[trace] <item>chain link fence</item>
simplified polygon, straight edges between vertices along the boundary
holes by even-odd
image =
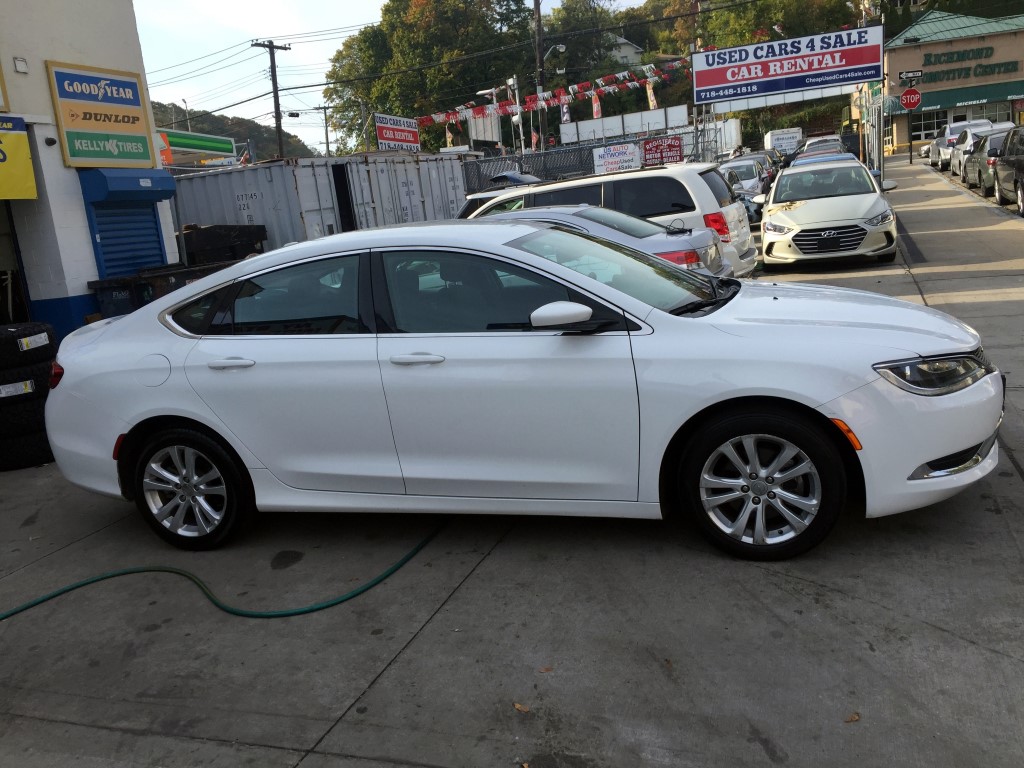
[[[543,180],[558,180],[595,174],[595,149],[631,143],[640,146],[644,139],[671,136],[681,136],[684,160],[708,162],[714,161],[720,153],[732,147],[722,147],[722,124],[698,119],[694,126],[678,130],[651,132],[640,136],[622,137],[581,143],[551,149],[541,152],[519,153],[468,160],[463,164],[467,195],[495,187],[492,179],[501,173],[512,172],[531,174]]]

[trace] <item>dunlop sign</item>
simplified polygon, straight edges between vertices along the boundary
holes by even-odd
[[[143,97],[140,77],[137,73],[96,69],[91,67],[47,61],[48,76],[66,165],[70,167],[119,167],[150,168],[156,165],[146,102]]]

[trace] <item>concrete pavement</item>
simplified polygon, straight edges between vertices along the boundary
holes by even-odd
[[[767,279],[812,281],[876,290],[952,311],[979,329],[991,356],[1008,374],[1011,384],[999,471],[959,497],[923,510],[871,521],[848,515],[824,544],[798,560],[775,564],[737,562],[708,547],[696,534],[649,522],[570,519],[451,518],[426,548],[392,578],[350,603],[306,616],[274,620],[241,619],[218,611],[187,581],[169,574],[131,576],[86,587],[0,623],[0,767],[51,768],[298,766],[305,768],[483,767],[594,768],[747,766],[1017,768],[1024,763],[1024,593],[1021,443],[1020,246],[1024,223],[960,191],[925,166],[896,160],[887,171],[901,186],[890,194],[908,238],[895,265],[853,264],[772,273]],[[217,553],[184,553],[166,547],[150,533],[129,504],[78,491],[48,466],[0,474],[0,611],[94,574],[136,565],[162,564],[194,571],[227,603],[258,610],[302,606],[348,591],[393,563],[442,521],[408,516],[265,515],[249,535]]]

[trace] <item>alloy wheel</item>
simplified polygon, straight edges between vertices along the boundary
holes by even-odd
[[[151,456],[144,469],[142,488],[146,507],[157,523],[169,532],[181,537],[197,537],[209,535],[223,520],[228,501],[227,486],[221,470],[204,454],[193,447],[181,445],[168,445]]]
[[[808,455],[792,442],[770,434],[747,434],[728,440],[713,451],[705,463],[700,478],[699,497],[705,513],[715,527],[736,541],[757,546],[779,544],[796,538],[812,523],[822,504],[822,482],[817,469]]]

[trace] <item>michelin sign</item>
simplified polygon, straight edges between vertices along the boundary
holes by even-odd
[[[695,104],[704,104],[740,99],[746,99],[804,90],[826,88],[882,80],[883,46],[882,26],[873,26],[818,35],[694,53],[691,60]]]

